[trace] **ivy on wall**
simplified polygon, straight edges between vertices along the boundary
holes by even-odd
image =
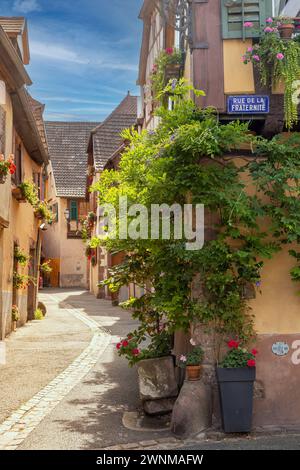
[[[245,289],[249,284],[260,290],[262,268],[266,259],[270,259],[284,245],[300,241],[300,206],[299,193],[300,171],[300,138],[280,142],[278,138],[269,141],[250,135],[247,124],[235,121],[225,125],[220,124],[212,109],[199,109],[191,99],[186,98],[190,88],[182,78],[174,87],[174,81],[161,91],[174,101],[174,109],[158,108],[157,113],[161,121],[155,132],[127,130],[122,136],[131,143],[122,156],[119,170],[106,170],[92,190],[99,191],[99,204],[109,203],[119,208],[119,196],[127,196],[129,204],[144,204],[149,210],[152,204],[179,204],[183,206],[187,201],[194,204],[204,204],[207,211],[214,216],[215,239],[206,242],[202,250],[186,251],[185,240],[144,239],[135,240],[105,239],[92,239],[91,246],[103,245],[112,252],[129,252],[123,263],[111,269],[110,277],[103,282],[114,292],[132,282],[144,289],[144,296],[131,299],[123,306],[133,309],[133,316],[139,320],[139,327],[129,336],[134,343],[134,362],[139,359],[138,347],[148,336],[153,343],[162,331],[171,333],[177,330],[188,329],[192,322],[201,322],[220,338],[236,335],[246,344],[255,336],[253,317],[244,295]],[[244,142],[252,145],[253,156],[239,167],[233,159],[224,159],[223,155],[239,149]],[[300,280],[300,253],[294,250],[290,253],[296,258],[297,264],[291,275],[293,279]],[[248,193],[245,172],[258,190],[253,195]],[[267,217],[271,220],[268,233],[262,229],[261,222]],[[192,286],[196,283],[200,294],[195,298],[192,294]],[[146,357],[141,351],[140,357]]]

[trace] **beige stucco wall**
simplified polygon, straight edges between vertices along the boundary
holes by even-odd
[[[43,249],[43,253],[46,258],[59,260],[60,267],[59,269],[60,287],[66,288],[71,287],[80,287],[86,289],[88,285],[87,264],[87,260],[85,256],[85,248],[81,239],[77,239],[67,238],[67,222],[65,218],[64,212],[67,208],[68,202],[67,198],[61,198],[56,196],[56,192],[52,169],[50,164],[49,169],[49,174],[50,178],[49,182],[48,201],[49,205],[58,204],[58,222],[53,223],[44,234]]]
[[[245,53],[248,47],[252,46],[252,39],[248,39],[244,41],[237,39],[232,39],[228,40],[224,40],[223,43],[224,69],[224,88],[225,94],[250,94],[255,93],[255,88],[253,70],[253,65],[251,64],[245,65],[242,60],[242,57]]]
[[[11,101],[10,97],[8,93],[6,93],[6,104],[2,105],[6,113],[5,146],[5,157],[7,158],[13,151],[13,114]],[[10,186],[11,184],[9,175],[5,184],[0,185],[0,217],[7,221],[9,220],[10,206]]]
[[[11,192],[11,182],[9,177],[6,186],[6,200],[8,199],[7,207],[9,208],[9,226],[3,230],[2,239],[3,250],[2,257],[3,261],[0,275],[2,279],[2,329],[2,333],[8,334],[11,330],[11,307],[13,299],[13,275],[14,243],[18,244],[22,251],[29,255],[30,249],[36,246],[37,242],[39,222],[35,217],[33,207],[28,203],[20,203],[13,198]],[[40,172],[41,168],[33,162],[23,146],[22,148],[23,176],[23,180],[32,180],[32,176],[33,172]],[[24,324],[27,320],[27,305],[28,289],[23,290],[18,290],[16,294],[16,302],[20,310],[21,319],[19,324]],[[28,267],[18,267],[18,272],[27,275],[28,273]],[[12,142],[13,132],[9,133]],[[12,144],[11,142],[9,154],[12,150]]]

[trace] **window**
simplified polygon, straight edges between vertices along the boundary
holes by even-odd
[[[273,10],[273,0],[222,0],[222,20],[223,38],[227,39],[253,37],[259,37],[259,33],[254,30],[259,30],[261,26],[264,26],[266,18],[272,16]],[[246,21],[254,23],[255,28],[245,29],[243,25]]]
[[[73,221],[77,221],[78,219],[78,202],[76,201],[70,201],[70,220]]]
[[[18,145],[17,143],[16,148],[15,157],[16,171],[12,178],[12,179],[16,186],[17,186],[22,183],[22,148],[20,144]]]

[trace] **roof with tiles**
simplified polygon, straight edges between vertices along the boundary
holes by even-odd
[[[57,193],[57,197],[74,198],[84,198],[86,195],[87,161],[87,146],[89,139],[92,130],[99,125],[99,122],[52,122],[48,121],[45,124],[50,157],[52,164]]]
[[[115,153],[123,144],[123,140],[120,134],[125,129],[136,125],[137,119],[137,102],[138,98],[135,96],[131,96],[129,93],[120,104],[108,117],[104,122],[94,129],[92,133],[90,144],[92,143],[94,163],[96,171],[103,171],[106,164]]]

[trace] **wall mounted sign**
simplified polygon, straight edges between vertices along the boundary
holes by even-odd
[[[287,343],[283,342],[277,342],[272,345],[272,351],[275,355],[280,356],[284,356],[288,354],[289,352],[289,347]]]
[[[269,96],[259,95],[239,95],[235,96],[228,96],[227,107],[227,112],[230,114],[268,114],[270,111],[270,100]]]

